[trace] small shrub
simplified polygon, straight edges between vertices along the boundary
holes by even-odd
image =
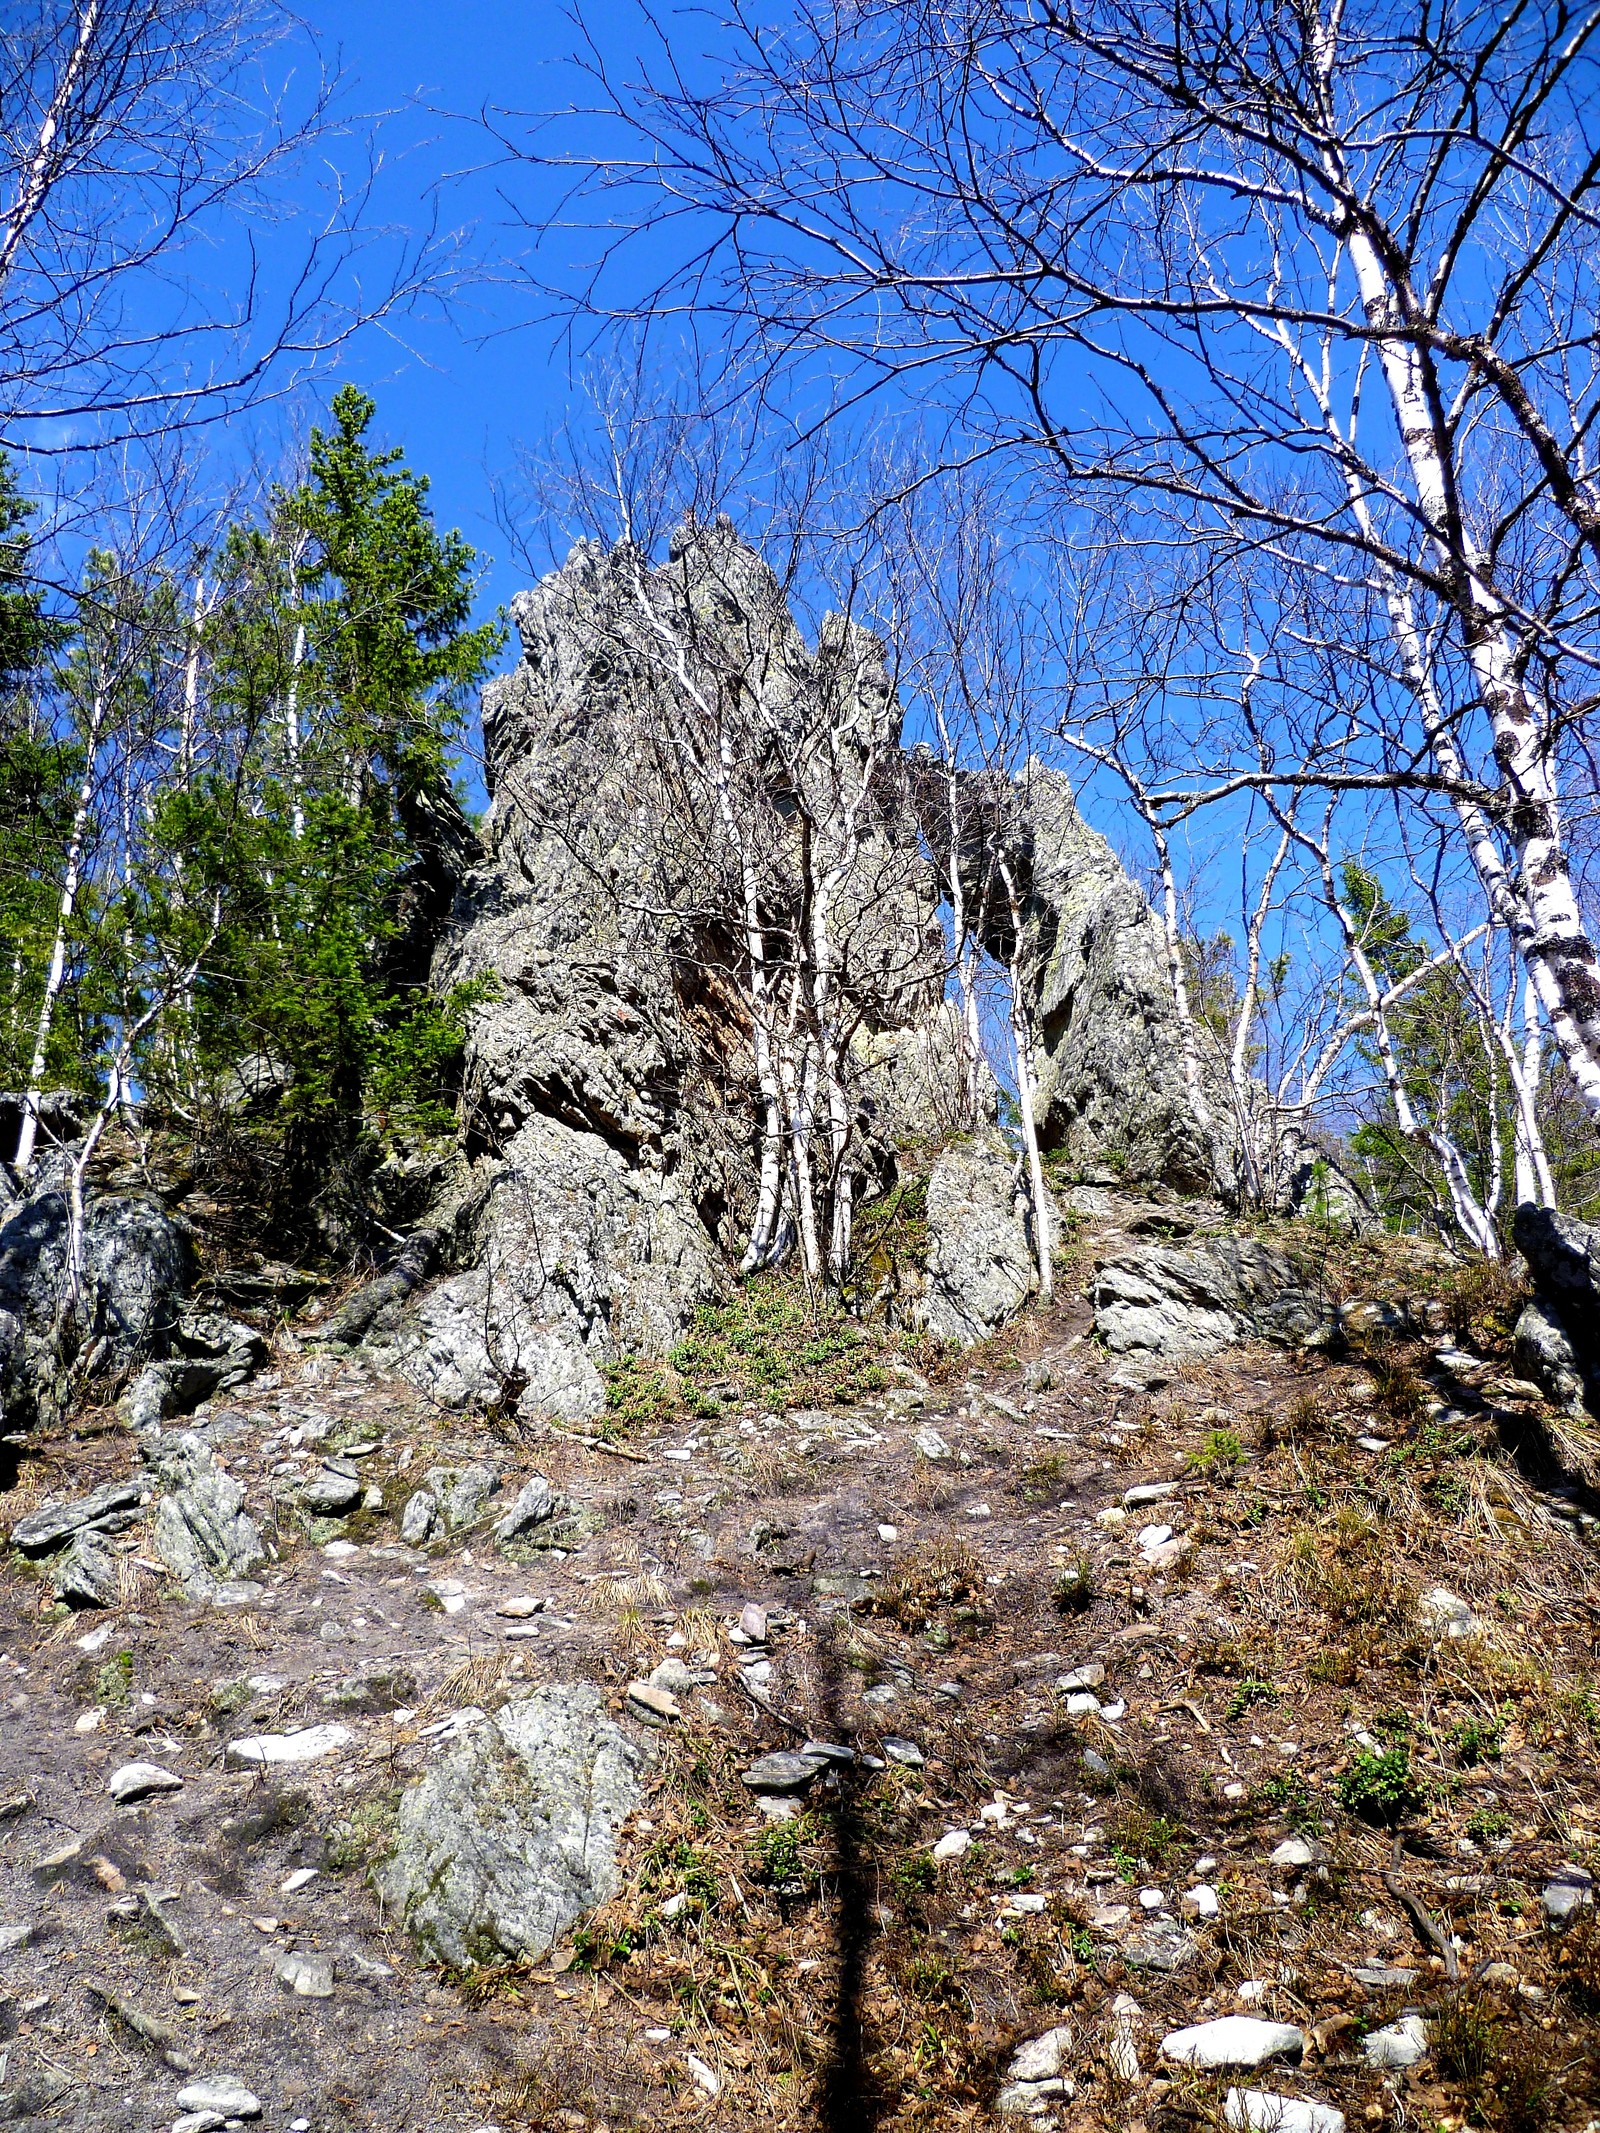
[[[1236,1433],[1229,1429],[1215,1428],[1209,1431],[1199,1447],[1187,1455],[1187,1466],[1196,1473],[1214,1476],[1231,1475],[1245,1460],[1244,1446]]]
[[[661,1837],[652,1844],[639,1865],[639,1886],[647,1893],[662,1892],[667,1896],[682,1892],[703,1909],[711,1909],[719,1896],[719,1883],[708,1856],[684,1837]],[[763,1833],[770,1836],[798,1825],[785,1824]]]
[[[818,1883],[818,1874],[805,1857],[805,1847],[816,1831],[812,1818],[804,1815],[769,1825],[753,1839],[749,1850],[754,1878],[770,1888],[785,1902],[797,1901],[813,1893]]]
[[[1511,1816],[1504,1811],[1496,1808],[1483,1807],[1475,1811],[1466,1823],[1466,1835],[1479,1844],[1495,1841],[1507,1835],[1513,1826]]]
[[[1138,1807],[1129,1807],[1118,1816],[1107,1832],[1112,1860],[1124,1880],[1133,1880],[1143,1869],[1160,1869],[1182,1832],[1182,1826],[1176,1819]]]
[[[656,1427],[676,1415],[680,1409],[679,1395],[661,1365],[635,1356],[622,1356],[602,1367],[602,1375],[605,1385],[607,1418],[613,1423],[627,1429]]]
[[[134,1669],[134,1654],[129,1650],[122,1650],[100,1666],[96,1673],[93,1692],[95,1701],[113,1708],[120,1708],[128,1703],[131,1692]]]
[[[928,1893],[937,1883],[937,1866],[930,1851],[920,1850],[908,1854],[896,1863],[890,1874],[891,1885],[904,1897],[915,1897]]]
[[[1412,1774],[1409,1749],[1403,1745],[1379,1752],[1363,1751],[1337,1781],[1338,1798],[1348,1811],[1364,1820],[1390,1826],[1416,1807],[1417,1794]]]
[[[1500,2024],[1494,2012],[1480,1995],[1463,1991],[1445,2002],[1428,2025],[1436,2063],[1441,2073],[1474,2089],[1480,2088],[1496,2062],[1501,2042]]]
[[[937,1544],[912,1552],[897,1562],[880,1591],[864,1604],[872,1611],[888,1616],[912,1633],[962,1630],[973,1632],[990,1626],[985,1575],[974,1549],[962,1542]]]
[[[1464,1721],[1454,1729],[1450,1737],[1451,1745],[1459,1762],[1467,1768],[1487,1760],[1497,1759],[1503,1751],[1504,1722],[1496,1717],[1475,1716]]]
[[[386,1851],[395,1835],[398,1807],[398,1796],[383,1794],[358,1803],[328,1828],[324,1861],[329,1871],[339,1873],[368,1867]]]
[[[1279,1701],[1279,1692],[1271,1682],[1256,1676],[1248,1676],[1239,1683],[1227,1707],[1227,1717],[1234,1721],[1240,1719],[1251,1706],[1257,1703],[1275,1703]]]
[[[1304,1778],[1299,1771],[1288,1771],[1265,1780],[1259,1789],[1259,1796],[1265,1804],[1283,1816],[1292,1828],[1302,1831],[1317,1826],[1320,1818]]]
[[[1455,1340],[1462,1345],[1495,1349],[1509,1346],[1516,1322],[1527,1299],[1527,1290],[1501,1261],[1474,1260],[1457,1267],[1441,1299]]]
[[[1094,1604],[1096,1592],[1092,1560],[1086,1555],[1080,1555],[1074,1563],[1059,1570],[1053,1583],[1052,1598],[1056,1609],[1063,1614],[1076,1615],[1088,1612]]]
[[[1023,1502],[1038,1503],[1052,1500],[1063,1488],[1069,1465],[1060,1453],[1052,1453],[1025,1466],[1017,1478],[1017,1490]]]

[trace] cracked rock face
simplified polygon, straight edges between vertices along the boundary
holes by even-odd
[[[588,1684],[543,1688],[475,1725],[402,1798],[394,1850],[380,1876],[382,1891],[425,1955],[456,1970],[545,1952],[575,1921],[616,1893],[616,1831],[638,1802],[647,1753],[609,1718],[599,1692]]]
[[[930,1331],[967,1346],[984,1339],[1014,1315],[1037,1285],[1037,1266],[1030,1237],[1026,1197],[1015,1184],[1016,1160],[997,1134],[959,1142],[940,1156],[929,1177],[927,1203],[930,1244],[927,1276],[926,1321]]]
[[[1097,1269],[1091,1294],[1096,1312],[1096,1328],[1113,1354],[1147,1351],[1171,1362],[1211,1356],[1241,1338],[1260,1337],[1289,1344],[1312,1338],[1323,1324],[1324,1312],[1303,1290],[1289,1261],[1273,1248],[1245,1238],[1222,1235],[1173,1246],[1140,1246],[1105,1262]]]
[[[1131,879],[1106,840],[1083,821],[1065,775],[1038,769],[1030,775],[1023,802],[1031,865],[1023,949],[1036,977],[1041,1048],[1035,1109],[1044,1146],[1063,1150],[1075,1165],[1106,1166],[1121,1179],[1162,1181],[1182,1191],[1208,1191],[1223,1172],[1223,1159],[1196,1117],[1184,1084],[1180,1029],[1161,927],[1142,889]]]
[[[84,1235],[85,1316],[101,1346],[94,1366],[105,1375],[121,1373],[143,1352],[164,1347],[193,1276],[193,1253],[186,1228],[155,1202],[136,1195],[105,1195],[90,1201]],[[54,1370],[49,1341],[66,1285],[69,1210],[65,1193],[46,1188],[13,1205],[0,1226],[0,1414],[9,1428],[29,1427],[50,1402]]]

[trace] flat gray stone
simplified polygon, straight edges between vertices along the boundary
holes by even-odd
[[[1275,2058],[1298,2058],[1304,2050],[1305,2038],[1300,2028],[1245,2016],[1226,2016],[1181,2029],[1163,2038],[1162,2055],[1177,2063],[1207,2068],[1253,2067]]]
[[[1417,1602],[1417,1614],[1425,1629],[1437,1639],[1456,1640],[1475,1635],[1481,1625],[1466,1601],[1448,1589],[1441,1586],[1430,1589]]]
[[[1546,1917],[1553,1923],[1564,1923],[1593,1901],[1594,1879],[1586,1870],[1569,1862],[1558,1869],[1543,1890],[1541,1900]]]
[[[1427,2026],[1420,2015],[1409,2013],[1396,2022],[1372,2032],[1363,2041],[1363,2052],[1369,2067],[1391,2070],[1405,2070],[1417,2064],[1427,2055],[1429,2044]]]
[[[318,1516],[341,1516],[354,1510],[360,1502],[364,1487],[358,1479],[330,1470],[324,1470],[311,1478],[299,1491],[299,1500],[306,1510]]]
[[[64,1504],[39,1508],[19,1519],[9,1535],[14,1546],[26,1554],[44,1553],[82,1529],[120,1512],[136,1509],[147,1491],[140,1478],[132,1477],[126,1480],[104,1484],[87,1495]]]
[[[346,1677],[322,1692],[321,1701],[326,1706],[351,1712],[380,1713],[415,1705],[420,1697],[416,1676],[403,1667],[381,1667]]]
[[[1007,2069],[1007,2080],[1020,2083],[1034,2083],[1060,2076],[1065,2063],[1070,2063],[1073,2046],[1073,2030],[1061,2025],[1023,2044],[1015,2051]]]
[[[331,1998],[334,1992],[332,1959],[307,1955],[286,1949],[278,1954],[273,1963],[274,1976],[296,1996],[311,1998]]]
[[[759,1758],[743,1772],[743,1783],[754,1792],[776,1795],[793,1794],[807,1790],[825,1764],[824,1759],[779,1749]]]
[[[184,1782],[181,1776],[148,1762],[132,1762],[113,1771],[106,1788],[115,1801],[125,1804],[155,1794],[180,1790]]]
[[[597,1688],[579,1683],[544,1687],[506,1706],[448,1747],[433,1767],[402,1796],[393,1852],[376,1877],[385,1902],[406,1926],[422,1954],[457,1971],[544,1952],[584,1914],[610,1899],[618,1887],[616,1832],[637,1804],[649,1750],[614,1723]]]
[[[263,2107],[259,2099],[239,2081],[229,2076],[201,2077],[189,2083],[180,2091],[176,2100],[180,2109],[187,2111],[218,2111],[225,2117],[252,2118],[261,2115]]]
[[[345,1747],[355,1738],[350,1727],[329,1722],[282,1735],[265,1735],[239,1738],[229,1743],[224,1758],[231,1762],[263,1766],[301,1764],[319,1760]]]
[[[1346,2133],[1346,2115],[1334,2107],[1308,2099],[1289,2098],[1269,2092],[1229,2088],[1224,2103],[1224,2124],[1230,2128],[1243,2129],[1243,2133]]]

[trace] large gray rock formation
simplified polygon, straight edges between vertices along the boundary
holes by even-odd
[[[388,1298],[364,1334],[435,1396],[452,1404],[516,1394],[560,1418],[581,1419],[604,1406],[604,1365],[621,1352],[667,1350],[736,1264],[753,1211],[759,1148],[748,1015],[729,976],[742,951],[727,932],[730,852],[715,817],[670,836],[674,689],[754,691],[777,728],[831,691],[848,746],[873,737],[896,763],[899,714],[876,644],[850,625],[829,624],[810,651],[788,613],[773,575],[724,524],[682,534],[667,568],[649,573],[631,549],[580,544],[564,567],[513,604],[524,657],[484,694],[486,773],[492,791],[483,863],[470,879],[434,971],[438,983],[480,986],[469,1034],[471,1210],[458,1261],[412,1310]],[[931,1130],[950,1057],[938,975],[937,889],[907,810],[877,805],[840,893],[839,933],[878,980],[863,1008],[853,1069],[864,1126],[892,1175],[892,1142],[910,1119]],[[681,646],[694,648],[689,681],[673,665]]]
[[[1600,1414],[1600,1226],[1524,1202],[1514,1217],[1514,1240],[1527,1263],[1536,1293],[1519,1318],[1515,1339],[1517,1367],[1541,1387],[1556,1404],[1576,1414],[1587,1403]]]
[[[648,1752],[610,1720],[600,1693],[588,1684],[542,1688],[478,1722],[402,1797],[393,1851],[376,1878],[385,1900],[427,1956],[456,1970],[545,1953],[577,1920],[617,1892],[617,1831],[638,1802]]]
[[[193,1255],[187,1229],[155,1201],[135,1195],[104,1195],[91,1200],[86,1214],[83,1247],[83,1305],[71,1355],[57,1353],[56,1327],[67,1287],[69,1207],[65,1192],[46,1188],[15,1203],[0,1226],[0,1414],[11,1431],[31,1425],[50,1404],[63,1364],[79,1358],[96,1374],[115,1381],[143,1354],[164,1351],[193,1276]]]
[[[1292,1345],[1315,1337],[1329,1325],[1328,1313],[1305,1289],[1285,1255],[1258,1241],[1227,1235],[1197,1238],[1184,1244],[1138,1246],[1104,1262],[1096,1270],[1091,1291],[1097,1332],[1113,1355],[1142,1351],[1171,1363],[1212,1355],[1241,1339],[1262,1338]]]
[[[795,855],[826,842],[831,916],[858,1205],[971,1122],[963,1107],[959,1028],[944,998],[947,952],[937,913],[950,862],[928,825],[941,819],[929,759],[900,751],[900,710],[876,641],[835,617],[807,645],[770,570],[722,522],[679,532],[666,565],[652,570],[632,548],[579,544],[563,567],[513,603],[522,660],[484,693],[485,772],[492,797],[478,866],[467,873],[432,972],[438,986],[470,985],[466,1139],[448,1203],[433,1210],[394,1267],[329,1321],[322,1338],[361,1341],[447,1404],[515,1400],[571,1421],[604,1407],[607,1364],[625,1352],[665,1352],[729,1280],[752,1229],[763,1141],[749,968],[752,929],[781,971],[809,909]],[[1024,781],[969,780],[973,822],[999,809],[1025,902],[1020,967],[1037,994],[1042,1137],[1078,1167],[1196,1187],[1215,1183],[1216,1155],[1187,1106],[1160,926],[1105,842],[1082,823],[1065,777],[1032,769]],[[929,1320],[967,1342],[989,1334],[1030,1292],[1029,1240],[1008,1150],[981,1139],[940,1159],[930,1189]]]

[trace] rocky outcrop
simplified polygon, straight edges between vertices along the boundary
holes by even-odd
[[[1126,872],[1109,845],[1079,814],[1069,779],[1061,773],[1033,767],[1019,789],[1025,882],[1023,961],[1035,990],[1041,1049],[1035,1110],[1043,1146],[1063,1151],[1072,1166],[1103,1181],[1162,1181],[1184,1192],[1211,1191],[1223,1167],[1219,1151],[1196,1117],[1184,1081],[1180,1028],[1162,930],[1145,894]]]
[[[1600,1414],[1600,1226],[1524,1202],[1514,1217],[1514,1240],[1527,1263],[1536,1293],[1519,1318],[1514,1338],[1517,1369],[1541,1387],[1553,1402],[1576,1415],[1587,1404]]]
[[[211,1450],[198,1435],[187,1430],[162,1438],[148,1454],[152,1474],[160,1490],[153,1523],[153,1543],[160,1560],[180,1578],[191,1599],[223,1604],[252,1597],[262,1589],[248,1576],[266,1557],[259,1528],[245,1509],[244,1490],[220,1466]]]
[[[264,1336],[253,1327],[213,1312],[185,1312],[171,1329],[165,1344],[169,1352],[165,1360],[147,1365],[136,1378],[121,1403],[125,1418],[138,1430],[157,1428],[167,1418],[192,1412],[200,1403],[246,1382],[266,1361],[270,1349]]]
[[[1305,1289],[1286,1256],[1265,1244],[1228,1234],[1172,1245],[1139,1246],[1105,1261],[1096,1270],[1091,1290],[1097,1332],[1112,1354],[1142,1351],[1171,1362],[1199,1359],[1247,1337],[1295,1344],[1315,1338],[1327,1326],[1327,1312]]]
[[[455,1970],[542,1954],[581,1917],[614,1895],[618,1885],[616,1851],[618,1828],[638,1803],[647,1753],[609,1718],[600,1692],[586,1684],[543,1688],[476,1722],[402,1798],[393,1850],[377,1877],[384,1899],[427,1957]]]
[[[17,1521],[10,1533],[11,1542],[20,1554],[37,1562],[41,1572],[58,1597],[74,1607],[108,1607],[120,1596],[121,1580],[118,1559],[106,1542],[135,1523],[150,1488],[138,1476],[102,1485],[85,1496],[62,1503],[47,1503]]]
[[[1018,1181],[1016,1157],[997,1134],[960,1141],[942,1154],[931,1171],[927,1188],[928,1252],[925,1324],[935,1334],[967,1346],[987,1338],[1021,1308],[1039,1281],[1031,1234],[1027,1196]]]
[[[64,1363],[78,1359],[85,1372],[115,1381],[143,1354],[164,1351],[193,1276],[193,1253],[187,1229],[155,1201],[136,1195],[102,1195],[89,1201],[83,1240],[83,1305],[70,1356],[59,1355],[56,1330],[67,1288],[70,1207],[65,1192],[46,1188],[14,1204],[0,1227],[0,1415],[10,1430],[28,1427],[50,1403]]]
[[[623,1353],[669,1351],[701,1306],[722,1294],[752,1232],[765,1126],[750,983],[752,910],[779,969],[802,925],[796,851],[835,832],[809,781],[834,779],[854,825],[829,859],[834,992],[850,996],[840,1046],[858,1207],[965,1126],[960,1028],[944,997],[947,953],[937,914],[951,862],[928,825],[950,819],[928,757],[901,753],[898,707],[879,646],[852,624],[829,619],[808,646],[771,571],[722,522],[683,528],[659,570],[630,548],[580,543],[563,567],[512,604],[523,657],[484,697],[485,776],[492,795],[479,863],[465,873],[432,975],[439,986],[471,986],[464,1155],[449,1210],[426,1214],[389,1269],[331,1319],[318,1338],[362,1345],[446,1405],[525,1405],[576,1422],[604,1409],[607,1367]],[[991,853],[998,825],[1024,907],[1020,941],[992,882],[973,886],[990,947],[1012,960],[1036,995],[1041,1138],[1082,1172],[1211,1188],[1225,1166],[1189,1107],[1162,933],[1146,898],[1078,812],[1066,777],[1032,767],[1023,780],[966,779],[958,817]],[[940,1155],[930,1187],[926,1322],[951,1339],[981,1340],[1025,1300],[1036,1278],[1009,1149],[981,1135]],[[829,1101],[820,1088],[809,1103],[819,1140]]]

